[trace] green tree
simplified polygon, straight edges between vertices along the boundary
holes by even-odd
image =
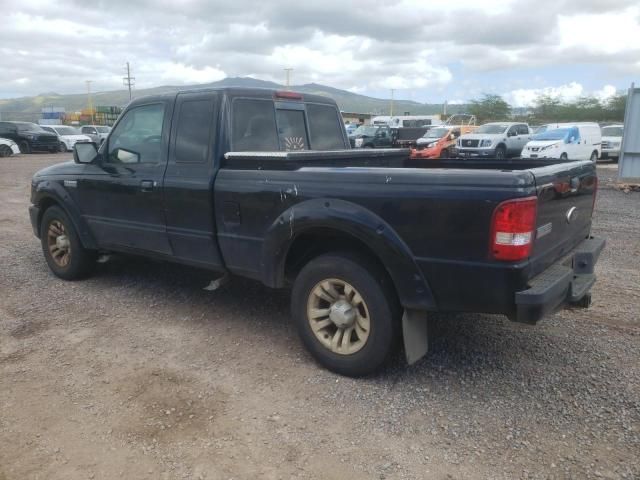
[[[480,123],[483,123],[492,120],[503,120],[508,118],[511,112],[511,108],[509,105],[501,96],[493,94],[484,94],[482,98],[478,100],[473,100],[470,102],[469,113],[475,115]]]

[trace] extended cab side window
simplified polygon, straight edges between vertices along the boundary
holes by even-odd
[[[184,101],[180,106],[177,125],[177,131],[175,143],[175,161],[178,163],[206,163],[211,141],[210,137],[211,125],[214,118],[214,100],[201,100],[196,100]]]
[[[161,146],[164,112],[164,104],[152,104],[135,107],[127,111],[110,136],[108,148],[108,163],[157,163],[161,156]]]
[[[233,112],[232,127],[232,150],[237,152],[240,151],[278,151],[279,147],[277,135],[274,104],[271,100],[237,98],[233,100],[232,114]]]
[[[522,124],[517,126],[518,130],[518,135],[528,135],[529,133],[529,129],[527,125]]]

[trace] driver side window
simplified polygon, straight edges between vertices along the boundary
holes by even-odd
[[[517,135],[517,129],[515,125],[510,127],[507,133],[507,136],[513,136]]]
[[[110,135],[108,149],[108,162],[120,164],[139,163],[157,163],[161,156],[161,146],[164,112],[164,104],[152,104],[132,108],[125,115]]]

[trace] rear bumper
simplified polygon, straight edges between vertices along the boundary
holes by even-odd
[[[570,256],[553,265],[532,279],[528,283],[529,288],[515,294],[516,311],[514,321],[533,324],[540,320],[544,316],[568,304],[584,304],[583,300],[588,297],[591,288],[595,281],[594,269],[600,254],[605,245],[605,240],[600,238],[590,238],[585,240],[576,247]]]

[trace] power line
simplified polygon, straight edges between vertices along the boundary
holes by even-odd
[[[130,67],[130,63],[126,61],[126,70],[127,74],[126,77],[123,77],[123,82],[124,86],[128,87],[129,95],[129,100],[133,99],[132,98],[132,87],[135,86],[135,77],[131,77]]]

